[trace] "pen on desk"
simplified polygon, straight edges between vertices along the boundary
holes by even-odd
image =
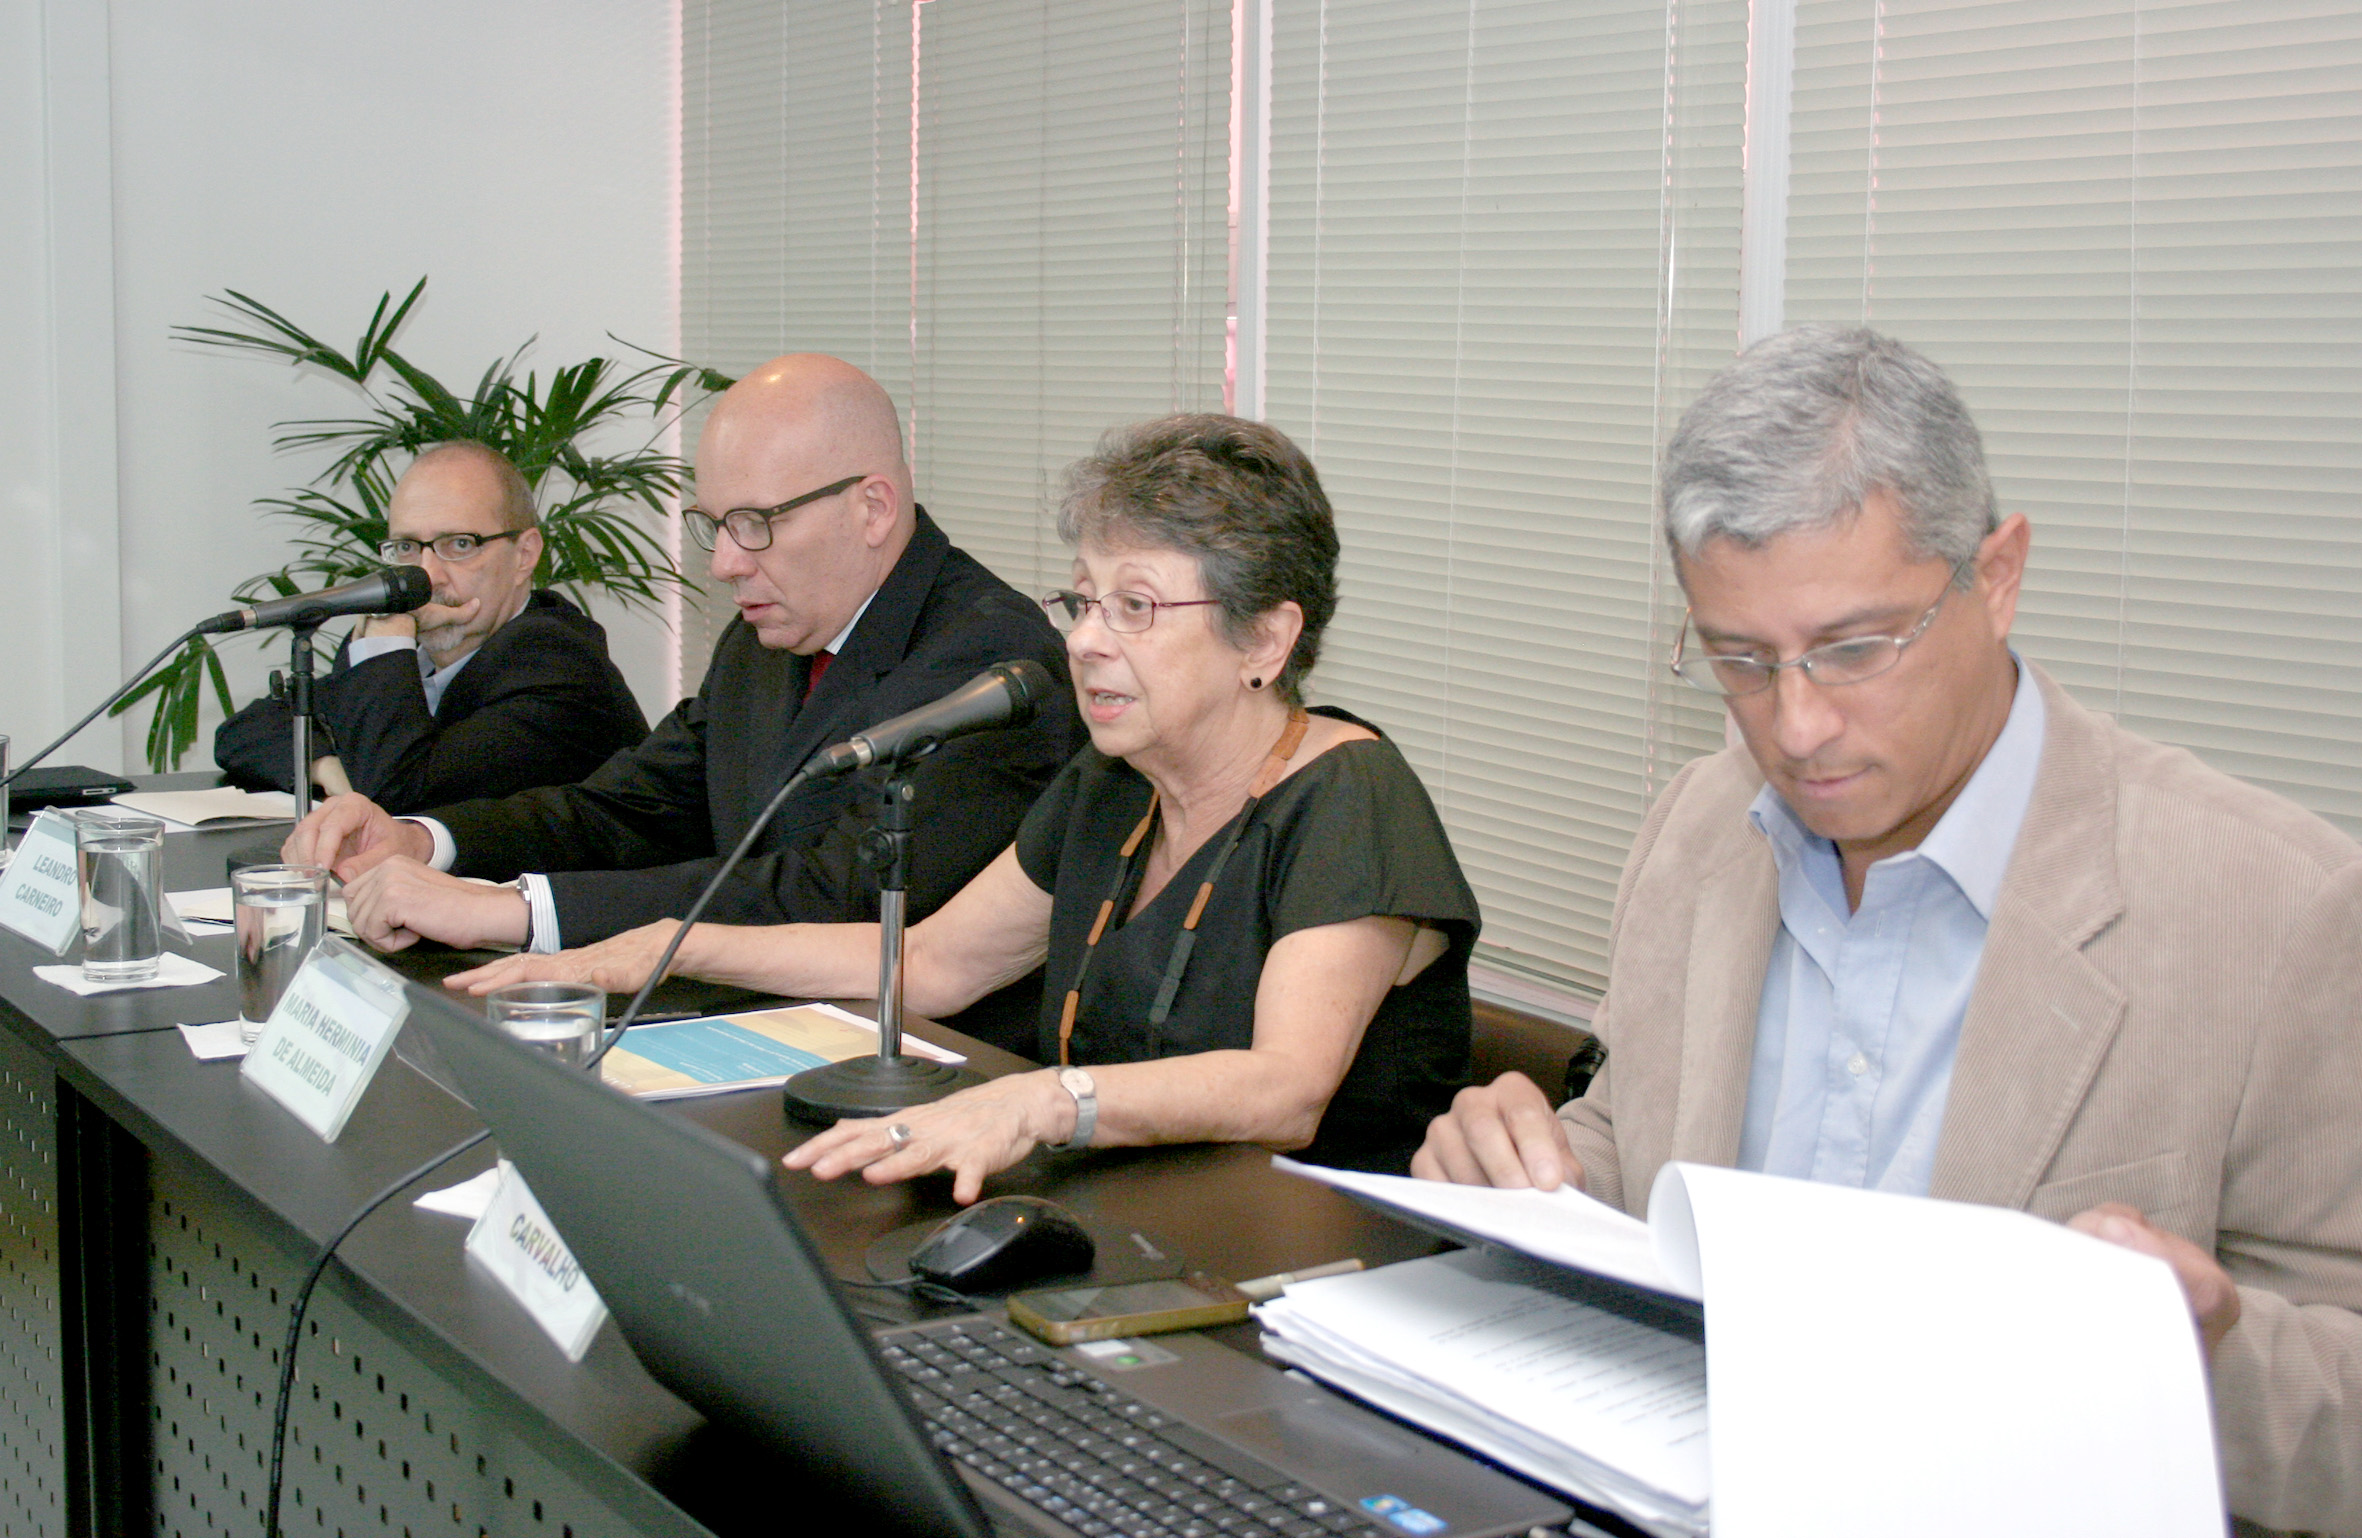
[[[1238,1291],[1254,1301],[1266,1301],[1279,1295],[1287,1286],[1300,1282],[1361,1271],[1365,1263],[1357,1257],[1294,1271],[1278,1273],[1233,1284]]]
[[[673,1022],[706,1018],[711,1011],[696,1010],[644,1011],[633,1020],[635,1026],[648,1024]],[[617,1024],[622,1017],[618,1015],[607,1016],[605,1023],[608,1027]]]

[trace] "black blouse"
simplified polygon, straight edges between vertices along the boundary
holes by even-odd
[[[1416,920],[1445,931],[1449,948],[1409,983],[1387,991],[1311,1145],[1295,1156],[1339,1167],[1404,1172],[1431,1119],[1444,1110],[1468,1073],[1471,1014],[1466,970],[1481,918],[1424,786],[1393,744],[1382,737],[1334,746],[1274,787],[1258,804],[1199,921],[1196,947],[1169,1016],[1153,1034],[1148,1021],[1180,927],[1229,828],[1217,829],[1145,907],[1108,927],[1091,964],[1069,1049],[1075,1064],[1142,1061],[1252,1045],[1257,991],[1265,956],[1276,941],[1293,932],[1375,915]],[[1041,1061],[1056,1062],[1058,1024],[1094,919],[1122,864],[1118,850],[1149,808],[1150,786],[1130,765],[1086,747],[1060,774],[1026,817],[1014,845],[1025,874],[1054,897],[1037,1046]],[[1120,920],[1135,900],[1129,890],[1117,901]],[[1366,726],[1340,710],[1316,713]]]

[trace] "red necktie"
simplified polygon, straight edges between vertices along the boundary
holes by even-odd
[[[819,685],[833,661],[833,653],[825,650],[811,657],[803,696],[808,700]]]

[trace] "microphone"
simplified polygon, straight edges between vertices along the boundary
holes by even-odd
[[[803,766],[801,773],[817,778],[853,772],[873,764],[922,757],[951,737],[979,730],[1027,725],[1056,687],[1046,667],[1027,659],[996,664],[960,688],[934,702],[881,723],[844,742],[819,750]]]
[[[197,634],[218,634],[252,629],[316,625],[332,618],[350,615],[375,615],[410,612],[432,601],[432,579],[422,567],[392,565],[368,577],[316,592],[273,599],[215,616],[197,627]]]

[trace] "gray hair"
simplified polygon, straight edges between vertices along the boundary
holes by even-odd
[[[1786,533],[1821,528],[1853,517],[1871,491],[1884,491],[1899,504],[1907,546],[1923,558],[1942,558],[1966,579],[1968,565],[1999,520],[1978,430],[1951,382],[1935,364],[1903,344],[1870,331],[1814,323],[1763,339],[1715,377],[1685,412],[1664,454],[1660,491],[1663,533],[1674,552],[1694,556],[1713,538],[1728,538],[1750,549]]]
[[[1262,423],[1216,414],[1181,414],[1109,430],[1093,453],[1070,466],[1057,525],[1063,539],[1176,550],[1196,560],[1208,596],[1217,600],[1228,639],[1242,650],[1253,643],[1256,620],[1287,601],[1299,605],[1304,626],[1273,683],[1281,698],[1300,704],[1302,684],[1318,660],[1321,636],[1336,609],[1339,548],[1332,511],[1313,464],[1285,434]]]

